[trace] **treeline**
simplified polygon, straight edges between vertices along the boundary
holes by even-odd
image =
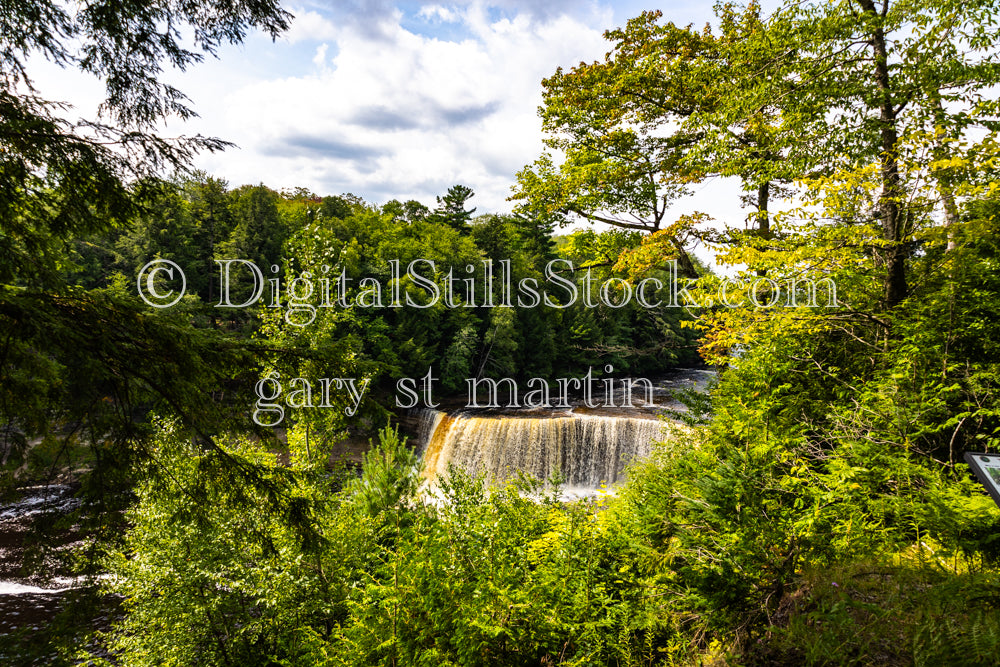
[[[615,265],[622,252],[641,244],[639,233],[576,231],[555,241],[560,216],[478,215],[467,203],[474,193],[463,185],[450,188],[433,210],[415,201],[370,204],[352,195],[320,197],[308,191],[277,192],[262,185],[230,188],[223,181],[201,174],[193,178],[144,184],[140,212],[132,223],[108,233],[72,240],[67,258],[67,280],[86,289],[115,287],[121,294],[134,296],[140,269],[152,259],[172,260],[185,271],[188,297],[179,306],[198,328],[213,329],[308,353],[294,371],[306,377],[338,377],[334,372],[371,379],[374,403],[366,406],[368,416],[392,404],[397,379],[423,376],[432,368],[444,396],[464,391],[466,378],[550,378],[582,375],[592,366],[599,375],[610,365],[616,373],[656,373],[681,364],[697,363],[695,332],[679,324],[690,316],[682,308],[670,307],[672,282],[666,262],[647,272],[660,278],[644,294],[649,309],[632,297],[626,304],[621,279],[602,302],[600,287],[607,278],[628,276]],[[259,267],[265,281],[276,281],[277,301],[268,282],[258,301],[244,308],[217,307],[219,303],[244,304],[252,296],[253,276],[244,264],[231,266],[228,295],[219,294],[226,270],[217,260],[247,260]],[[526,280],[552,303],[521,300],[516,288]],[[556,259],[550,270],[561,280],[576,283],[579,295],[547,282],[546,268]],[[436,300],[406,272],[414,262],[414,272],[437,285]],[[313,304],[316,315],[285,314],[297,302]],[[400,307],[389,307],[393,291],[399,292]]]

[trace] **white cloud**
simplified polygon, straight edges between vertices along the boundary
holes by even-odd
[[[312,61],[315,66],[322,69],[326,64],[326,60],[328,48],[328,43],[324,43],[318,47]]]
[[[437,20],[449,23],[458,21],[460,17],[458,13],[440,5],[435,4],[423,6],[418,13],[418,17],[431,20]]]
[[[541,21],[523,15],[491,22],[482,6],[473,5],[456,15],[469,34],[463,41],[445,41],[409,32],[398,24],[383,23],[382,40],[346,26],[323,38],[336,42],[331,67],[305,75],[255,81],[226,94],[222,135],[240,144],[242,150],[202,158],[202,166],[229,179],[232,184],[262,181],[274,187],[306,186],[322,194],[353,192],[379,203],[391,198],[416,198],[430,205],[452,184],[463,183],[477,191],[473,203],[481,211],[510,209],[507,200],[516,170],[535,159],[542,148],[537,106],[541,103],[541,80],[559,67],[602,56],[607,47],[599,28],[567,16]],[[326,60],[325,42],[315,50],[314,62]]]
[[[334,22],[315,11],[297,10],[293,8],[291,12],[295,17],[292,22],[290,29],[283,34],[282,39],[294,44],[303,41],[321,41],[334,39],[337,32],[337,28]]]

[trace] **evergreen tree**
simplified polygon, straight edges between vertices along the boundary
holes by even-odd
[[[438,206],[429,217],[432,222],[446,224],[464,234],[469,232],[468,227],[476,208],[465,210],[466,203],[475,193],[465,185],[455,185],[450,188],[444,197],[437,197]]]

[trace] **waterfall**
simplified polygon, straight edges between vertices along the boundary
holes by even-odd
[[[518,470],[534,477],[545,479],[554,471],[559,471],[568,487],[596,488],[603,482],[609,485],[621,479],[625,465],[633,458],[648,456],[654,440],[661,437],[661,423],[656,419],[627,416],[601,416],[560,412],[558,416],[533,416],[487,415],[464,412],[448,414],[434,410],[420,410],[418,432],[423,449],[424,473],[429,480],[445,473],[450,463],[468,470],[485,472],[488,482],[500,482],[515,476]]]

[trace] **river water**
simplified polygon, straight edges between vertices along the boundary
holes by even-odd
[[[67,593],[83,583],[68,576],[60,558],[79,543],[71,529],[57,529],[55,550],[44,552],[37,550],[35,525],[39,520],[48,524],[78,508],[81,502],[73,496],[73,489],[65,485],[28,486],[19,490],[20,498],[0,505],[0,647],[5,646],[4,637],[20,630],[42,630],[63,607]]]

